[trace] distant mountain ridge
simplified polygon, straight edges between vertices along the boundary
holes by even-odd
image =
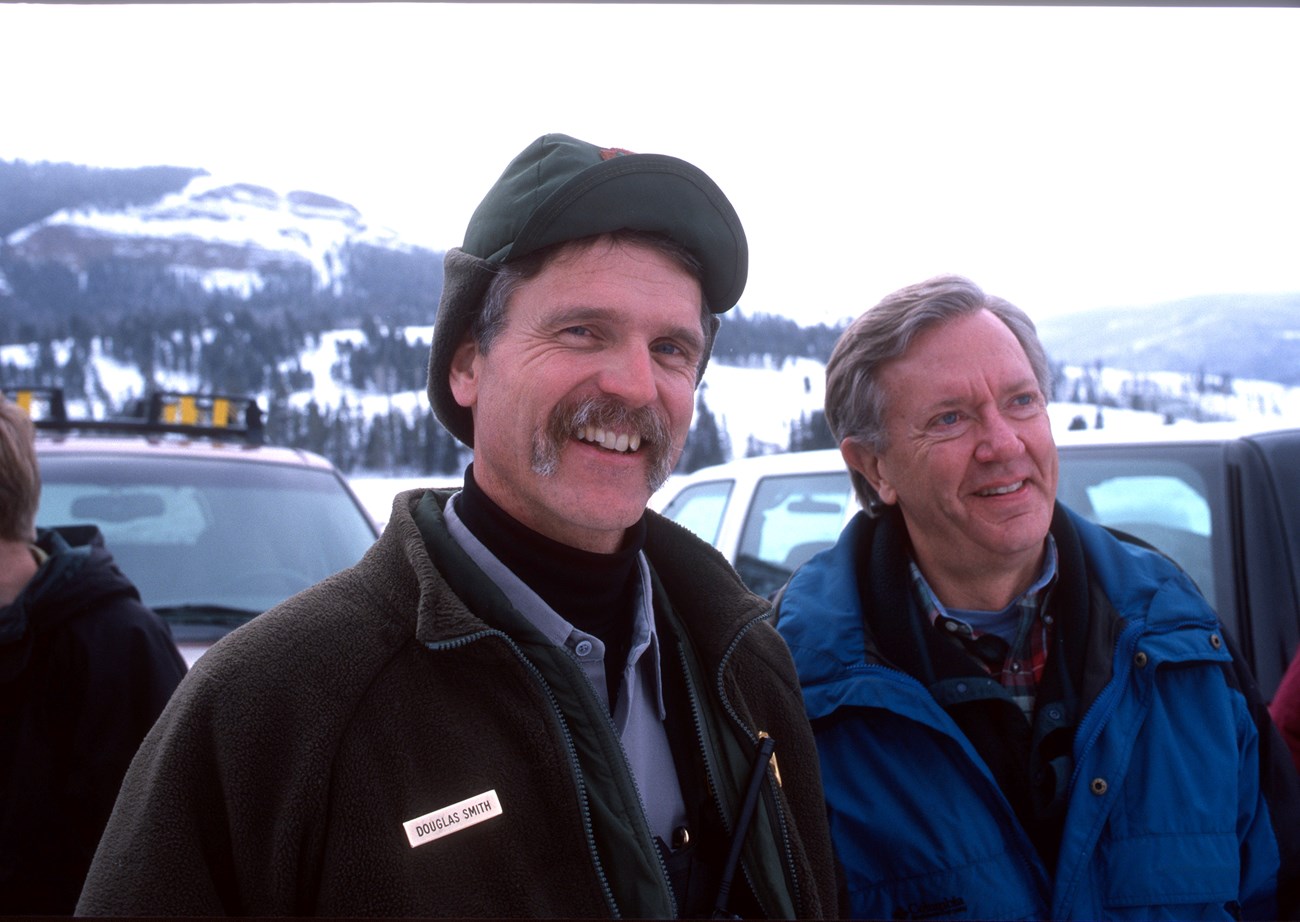
[[[83,321],[139,314],[201,313],[222,302],[237,303],[259,312],[267,309],[317,315],[325,313],[359,316],[369,310],[395,320],[431,318],[442,288],[442,254],[406,242],[393,230],[370,225],[358,209],[329,195],[307,190],[282,191],[185,168],[102,171],[65,165],[0,164],[0,178],[25,184],[12,196],[7,188],[0,202],[0,224],[10,227],[23,217],[40,216],[6,234],[0,242],[0,314],[8,314],[8,330],[21,317],[35,335],[56,335],[72,317]],[[40,195],[43,181],[53,187]]]
[[[1161,304],[1085,311],[1059,317],[1046,318],[1036,325],[1051,359],[1081,366],[1096,364],[1142,372],[1169,371],[1222,375],[1300,385],[1300,293],[1269,295],[1247,294],[1197,296]]]
[[[68,163],[0,161],[0,240],[19,229],[67,208],[118,210],[129,206],[157,202],[163,195],[181,191],[191,179],[208,174],[203,169],[163,166],[124,168],[97,168]]]
[[[390,230],[370,228],[355,207],[320,193],[296,190],[282,194],[262,186],[199,175],[184,188],[153,203],[113,211],[66,209],[11,234],[6,242],[16,258],[32,264],[55,263],[81,274],[100,261],[118,259],[166,267],[178,277],[196,280],[205,291],[230,290],[247,295],[265,286],[265,272],[291,272],[296,268],[310,268],[318,288],[339,291],[346,280],[346,248],[361,245],[404,252],[414,251]]]

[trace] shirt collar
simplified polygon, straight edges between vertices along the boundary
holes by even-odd
[[[603,649],[600,639],[577,629],[557,612],[480,542],[457,515],[454,495],[446,504],[444,516],[449,533],[501,591],[520,614],[550,642],[574,650],[579,643],[588,642]],[[653,612],[653,599],[648,564],[643,551],[637,554],[639,585],[629,653],[623,683],[631,682],[636,670],[644,668],[654,690],[656,706],[661,720],[667,717],[661,678],[659,645]],[[603,695],[600,683],[593,683]]]
[[[1044,602],[1048,591],[1056,580],[1058,569],[1058,557],[1055,539],[1049,532],[1046,538],[1044,560],[1042,568],[1034,583],[999,612],[989,613],[992,621],[1015,610],[1023,612],[1030,611],[1041,617],[1045,609]],[[932,624],[941,625],[956,624],[957,628],[949,628],[950,632],[970,637],[976,634],[968,620],[950,612],[935,595],[913,557],[909,556],[909,567],[914,587],[923,610]]]

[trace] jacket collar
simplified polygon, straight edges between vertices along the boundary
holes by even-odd
[[[874,519],[860,512],[845,529],[834,547],[811,560],[793,576],[782,598],[779,627],[793,653],[811,716],[821,716],[846,703],[866,704],[877,696],[860,683],[871,665],[895,671],[890,687],[907,687],[904,675],[921,675],[916,660],[919,648],[918,619],[907,583],[907,536],[899,515],[895,512]],[[1057,636],[1065,645],[1069,676],[1085,708],[1110,678],[1117,637],[1128,626],[1151,634],[1190,622],[1200,627],[1214,627],[1215,616],[1180,569],[1159,554],[1129,543],[1057,503],[1050,528],[1058,548],[1060,575],[1051,606],[1061,619]],[[924,693],[924,678],[912,682],[913,692]],[[888,643],[880,643],[887,630]]]
[[[405,557],[417,583],[405,589],[394,587],[395,599],[411,591],[418,594],[416,634],[423,643],[443,643],[491,629],[478,613],[509,605],[503,593],[487,578],[449,533],[442,511],[455,491],[417,489],[397,495],[392,514],[376,549],[379,554]],[[688,620],[692,643],[705,661],[721,662],[743,625],[768,616],[769,604],[745,590],[742,581],[723,556],[688,530],[653,512],[647,512],[644,552],[652,572],[678,612],[708,612],[710,617]]]

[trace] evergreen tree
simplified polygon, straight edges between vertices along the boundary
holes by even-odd
[[[827,424],[823,410],[816,410],[810,415],[803,413],[798,421],[792,423],[789,446],[791,452],[806,451],[836,447],[836,442]]]
[[[679,472],[689,473],[704,467],[723,463],[730,458],[730,447],[728,435],[718,426],[717,421],[705,401],[703,387],[698,395],[694,426],[688,435],[685,446],[676,468]]]

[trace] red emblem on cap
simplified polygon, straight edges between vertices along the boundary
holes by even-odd
[[[609,160],[615,157],[620,156],[633,154],[635,152],[620,148],[606,148],[600,150],[600,158],[604,161]]]

